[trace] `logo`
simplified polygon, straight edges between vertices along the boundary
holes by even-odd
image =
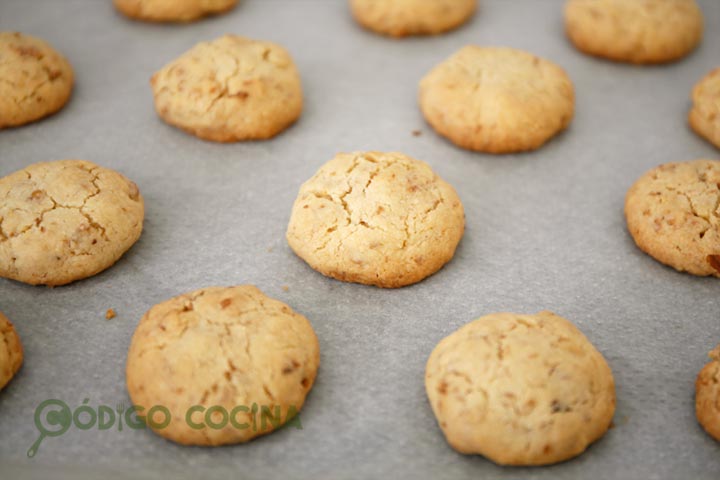
[[[28,450],[27,456],[33,459],[45,438],[60,437],[73,428],[82,431],[94,429],[105,431],[141,430],[149,427],[154,430],[161,430],[168,427],[174,419],[168,407],[155,405],[147,409],[139,405],[125,405],[122,401],[114,408],[108,405],[90,406],[87,397],[80,406],[72,409],[64,401],[57,399],[49,399],[41,402],[35,410],[34,420],[39,436]],[[218,430],[228,428],[243,430],[250,429],[254,432],[268,432],[284,426],[302,429],[298,409],[290,405],[284,415],[280,405],[271,406],[254,403],[251,405],[238,405],[229,410],[221,405],[206,406],[202,405],[191,406],[177,421],[183,422],[192,429],[198,430],[207,429]]]

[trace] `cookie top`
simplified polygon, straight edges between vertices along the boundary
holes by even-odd
[[[237,4],[239,0],[112,0],[117,10],[129,17],[140,20],[158,22],[189,22],[210,15],[220,14],[230,10]]]
[[[264,429],[259,414],[264,409],[274,413],[279,424],[285,423],[292,412],[299,412],[314,382],[319,364],[319,343],[308,320],[282,303],[266,296],[255,286],[213,287],[178,296],[152,307],[142,318],[132,339],[127,362],[127,387],[133,403],[147,408],[160,404],[169,410],[172,419],[165,428],[154,428],[156,433],[175,442],[190,445],[219,445],[245,442],[259,435],[269,433],[279,426],[266,421]],[[197,405],[199,413],[191,413],[189,424],[187,418],[188,410]],[[224,418],[218,407],[224,408],[231,418]],[[257,407],[258,415],[252,415],[253,405]]]
[[[720,68],[717,68],[704,77],[694,88],[692,92],[692,97],[693,105],[689,115],[689,123],[696,133],[703,137],[720,149]]]
[[[4,388],[21,367],[23,360],[23,349],[20,340],[12,323],[0,311],[0,389]]]
[[[720,442],[720,344],[709,354],[711,362],[705,365],[698,375],[696,382],[696,415],[699,422],[708,433],[708,434]]]
[[[574,86],[564,70],[553,63],[523,51],[510,48],[466,46],[429,72],[421,81],[419,99],[421,109],[426,119],[435,130],[461,147],[472,150],[494,153],[509,153],[536,149],[567,126],[574,116]]]
[[[144,214],[144,203],[136,185],[121,174],[86,161],[76,160],[62,160],[35,164],[0,179],[0,251],[0,276],[35,285],[57,286],[94,275],[114,264],[136,241],[141,233]]]
[[[617,61],[644,64],[662,63],[679,59],[693,50],[701,40],[703,32],[703,18],[702,13],[695,0],[568,0],[565,7],[565,22],[567,35],[579,50],[589,54]]]
[[[628,191],[625,203],[625,212],[628,229],[639,248],[660,262],[678,270],[701,276],[720,276],[720,161],[697,160],[688,162],[670,163],[654,168],[643,175]]]
[[[395,37],[402,37],[410,35],[416,35],[439,34],[453,29],[466,22],[475,12],[477,5],[477,0],[350,0],[351,10],[357,22],[366,28],[379,33]]]
[[[464,231],[464,213],[462,204],[454,189],[434,173],[427,164],[399,153],[356,152],[340,154],[326,164],[309,180],[303,184],[293,207],[286,237],[291,248],[314,269],[335,279],[389,288],[401,287],[417,282],[434,273],[452,258]]]
[[[64,106],[70,97],[74,81],[73,71],[67,60],[44,41],[28,35],[14,32],[0,32],[0,96],[0,128],[19,126],[40,119],[56,112]]]
[[[550,312],[541,312],[534,315],[503,313],[487,315],[464,326],[440,342],[431,354],[426,367],[426,391],[437,420],[450,445],[461,453],[480,454],[500,465],[540,465],[560,462],[578,455],[607,431],[615,411],[615,390],[612,372],[603,357],[590,342],[572,323]]]
[[[288,52],[276,44],[230,35],[226,35],[213,41],[200,43],[152,76],[151,83],[155,98],[155,109],[166,122],[204,139],[221,142],[270,138],[287,128],[300,116],[303,104],[302,90],[300,76]]]

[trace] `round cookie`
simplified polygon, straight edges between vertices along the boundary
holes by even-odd
[[[0,179],[0,255],[0,276],[35,285],[57,286],[94,275],[111,266],[135,243],[141,234],[144,215],[144,203],[136,185],[119,173],[82,160],[61,160],[34,164]]]
[[[469,323],[441,341],[433,351],[427,363],[425,381],[427,394],[436,418],[450,445],[461,453],[482,455],[500,465],[542,465],[560,462],[579,455],[592,443],[604,435],[611,423],[615,409],[615,390],[612,372],[602,355],[572,323],[550,312],[541,312],[534,315],[506,313],[491,314]]]
[[[147,21],[158,22],[190,22],[206,16],[224,13],[234,8],[239,0],[113,0],[117,10],[130,18]]]
[[[70,97],[74,81],[74,76],[72,68],[66,59],[43,40],[24,34],[13,32],[0,32],[0,129],[18,126],[32,122],[55,113],[65,105]]]
[[[568,0],[565,6],[565,23],[567,35],[578,49],[588,54],[617,61],[644,64],[662,63],[677,60],[692,51],[701,41],[703,33],[703,18],[702,13],[695,0]]]
[[[379,33],[395,37],[402,37],[410,35],[418,35],[439,34],[453,29],[465,23],[475,12],[477,5],[477,0],[350,0],[351,10],[358,23],[364,27]]]
[[[12,323],[0,311],[0,390],[4,388],[21,367],[23,360],[23,349],[20,340]]]
[[[693,106],[689,114],[689,123],[695,132],[713,144],[720,149],[720,68],[717,68],[704,77],[694,88],[692,92],[692,96]]]
[[[462,148],[491,153],[509,153],[536,149],[568,126],[574,115],[574,86],[564,70],[553,63],[523,51],[509,48],[466,46],[431,71],[421,80],[419,99],[420,107],[427,121],[438,132]]]
[[[711,360],[699,373],[696,382],[696,415],[699,422],[709,435],[720,442],[720,344],[709,354]]]
[[[643,175],[628,191],[625,202],[625,213],[628,229],[639,248],[660,262],[681,271],[700,276],[720,276],[720,161],[697,160],[688,162],[670,163],[654,168]]]
[[[308,320],[282,303],[266,296],[253,285],[231,287],[210,287],[176,297],[152,307],[142,318],[132,339],[127,362],[127,387],[133,403],[148,409],[154,405],[161,405],[168,409],[172,419],[165,428],[153,427],[156,433],[179,444],[212,446],[245,442],[257,436],[269,433],[290,419],[293,414],[299,412],[314,382],[319,364],[319,346],[317,338]],[[260,415],[263,410],[273,413],[277,426],[268,420],[263,427]],[[160,414],[155,422],[163,422]]]
[[[151,83],[155,99],[155,108],[160,117],[168,123],[206,140],[225,142],[270,138],[289,127],[301,115],[303,100],[300,76],[288,52],[277,44],[252,40],[237,36],[227,35],[210,42],[202,42],[152,76]]]
[[[452,258],[464,231],[464,210],[455,190],[432,171],[428,165],[400,153],[358,152],[338,155],[326,164],[309,180],[303,184],[293,207],[286,237],[292,250],[315,270],[335,279],[387,288],[401,287],[418,282],[437,271]]]

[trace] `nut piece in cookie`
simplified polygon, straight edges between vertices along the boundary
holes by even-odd
[[[301,115],[303,100],[300,76],[291,57],[285,49],[273,43],[253,40],[237,36],[227,35],[213,41],[200,43],[153,75],[151,82],[157,114],[165,121],[203,139],[220,142],[230,142],[271,138],[287,128]]]
[[[0,179],[0,198],[4,199],[0,205],[0,276],[35,285],[59,286],[94,275],[113,265],[141,236],[144,214],[144,202],[136,185],[118,172],[82,160],[61,160],[34,164]]]
[[[12,323],[0,311],[0,390],[5,387],[12,378],[19,370],[23,361],[23,349],[20,340]]]
[[[308,320],[283,303],[265,296],[257,287],[245,285],[233,287],[213,287],[178,296],[154,306],[143,316],[132,338],[126,369],[128,392],[134,404],[148,409],[155,405],[164,406],[169,413],[170,421],[165,426],[161,415],[157,420],[160,425],[148,424],[158,435],[181,444],[212,446],[241,443],[271,432],[291,420],[300,411],[316,377],[320,359],[318,339]]]
[[[649,171],[639,178],[628,191],[625,202],[625,213],[628,229],[638,247],[658,261],[681,271],[700,276],[714,276],[720,278],[720,161],[706,160],[693,161],[664,164]]]
[[[674,61],[688,54],[700,43],[703,33],[703,15],[695,0],[567,0],[565,7],[565,23],[567,35],[578,49],[588,54],[616,61],[640,64],[652,64]]]
[[[568,126],[574,115],[574,86],[564,70],[553,63],[523,51],[509,48],[466,46],[430,71],[420,82],[419,103],[426,120],[440,134],[464,149],[493,153],[510,153],[537,149]]]
[[[464,231],[464,212],[462,204],[454,189],[434,173],[427,164],[400,153],[356,152],[340,154],[326,164],[309,180],[302,185],[293,207],[286,238],[294,252],[316,270],[335,279],[389,288],[406,286],[420,281],[436,272],[452,258]]]
[[[696,415],[699,422],[709,435],[720,442],[720,344],[708,355],[712,361],[705,365],[699,373],[696,382]]]
[[[550,312],[541,312],[534,315],[503,313],[487,315],[464,326],[441,341],[432,352],[427,363],[425,381],[427,395],[440,427],[450,445],[461,453],[482,455],[500,465],[544,465],[560,462],[579,455],[591,444],[603,436],[610,426],[615,410],[615,389],[613,375],[603,356],[571,322]]]
[[[28,35],[14,32],[0,32],[0,129],[18,126],[41,119],[58,111],[66,104],[71,95],[74,82],[73,70],[68,61],[45,41]]]
[[[234,8],[239,0],[113,0],[116,9],[128,17],[138,20],[157,22],[190,22],[206,16],[224,13]]]
[[[350,0],[350,4],[353,15],[358,23],[368,29],[378,33],[394,37],[404,37],[410,35],[426,35],[439,34],[456,28],[471,18],[477,7],[477,0]]]
[[[692,92],[692,97],[693,105],[689,115],[689,123],[696,133],[706,139],[718,148],[720,148],[720,68],[717,68],[704,77],[694,88]]]

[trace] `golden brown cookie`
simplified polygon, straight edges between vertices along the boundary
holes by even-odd
[[[154,306],[142,318],[132,339],[127,362],[127,387],[133,403],[148,409],[155,405],[164,406],[170,414],[170,423],[163,426],[165,418],[162,414],[152,420],[160,425],[150,425],[157,434],[175,442],[188,445],[221,445],[245,442],[278,428],[300,410],[314,382],[319,364],[319,343],[308,320],[282,303],[266,296],[255,287],[246,285],[233,287],[213,287],[178,296]]]
[[[418,282],[437,271],[452,258],[464,231],[464,213],[462,204],[454,189],[434,173],[427,164],[399,153],[356,152],[338,155],[326,164],[309,180],[303,184],[293,207],[286,238],[293,251],[317,271],[336,279],[388,288],[402,287]]]
[[[20,340],[12,323],[0,311],[0,390],[5,387],[12,378],[19,370],[23,361],[23,349]]]
[[[701,276],[720,276],[720,161],[697,160],[688,162],[670,163],[655,168],[644,174],[628,191],[625,203],[625,212],[628,229],[639,248],[660,262],[681,271]]]
[[[239,0],[113,0],[118,11],[131,18],[139,20],[157,22],[190,22],[206,16],[224,13],[234,8]]]
[[[351,10],[358,23],[364,27],[379,33],[395,37],[402,37],[410,35],[418,35],[439,34],[453,29],[465,23],[474,13],[477,7],[477,0],[350,0]]]
[[[70,97],[74,81],[73,69],[66,59],[43,40],[25,34],[10,32],[0,32],[0,128],[13,127],[32,122],[57,112],[65,105]]]
[[[51,286],[62,285],[97,274],[114,264],[137,240],[141,234],[144,215],[144,203],[136,185],[121,174],[86,161],[76,160],[62,160],[35,164],[0,179],[0,244],[0,276],[35,285],[40,284]]]
[[[439,133],[461,147],[472,150],[494,153],[509,153],[536,149],[568,126],[574,115],[574,86],[564,70],[553,63],[523,51],[509,48],[466,46],[431,71],[421,80],[419,99],[421,109],[428,123]]]
[[[588,54],[617,61],[644,64],[664,63],[676,60],[688,54],[700,43],[703,33],[703,18],[702,13],[695,0],[568,0],[565,7],[565,22],[567,35],[578,49]]]
[[[168,123],[206,140],[225,142],[270,138],[289,127],[301,115],[303,100],[300,76],[288,52],[277,44],[252,40],[237,36],[227,35],[210,42],[202,42],[152,76],[151,84],[155,98],[155,108],[160,117]]]
[[[589,445],[603,436],[609,427],[615,411],[615,391],[613,375],[606,361],[585,336],[569,321],[550,312],[541,312],[534,315],[502,313],[487,315],[464,326],[440,342],[431,354],[426,367],[426,390],[435,416],[450,445],[461,453],[482,455],[496,463],[504,465],[542,465],[560,462],[581,454]]]
[[[709,435],[720,442],[720,344],[708,355],[712,361],[705,365],[698,375],[696,382],[696,415],[699,422]]]
[[[692,96],[693,106],[689,114],[689,123],[696,133],[703,137],[720,149],[720,68],[717,68],[704,77],[694,88],[692,92]]]

